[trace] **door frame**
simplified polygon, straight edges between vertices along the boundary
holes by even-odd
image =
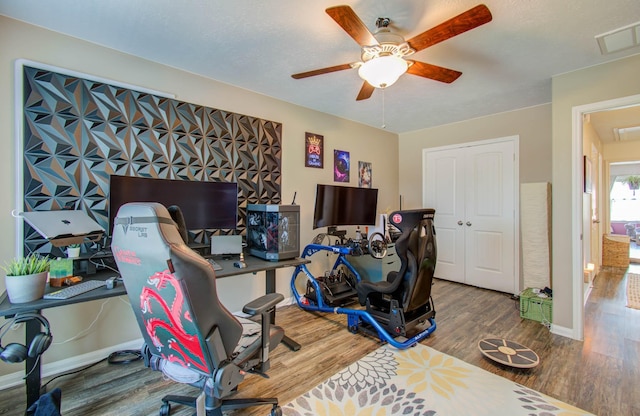
[[[426,189],[426,177],[427,155],[430,152],[463,148],[497,143],[509,141],[513,142],[514,156],[514,163],[513,167],[514,171],[514,189],[513,191],[514,223],[514,287],[517,295],[522,289],[521,285],[520,246],[520,208],[519,203],[520,197],[519,158],[519,135],[515,135],[497,138],[433,147],[422,149],[422,206],[425,207]]]
[[[584,302],[582,261],[583,257],[582,224],[582,205],[583,183],[582,161],[583,153],[583,117],[587,114],[594,112],[610,110],[630,106],[640,105],[640,94],[572,107],[572,174],[573,178],[572,195],[572,276],[573,280],[572,291],[573,304],[572,309],[573,321],[571,338],[578,340],[584,340]]]

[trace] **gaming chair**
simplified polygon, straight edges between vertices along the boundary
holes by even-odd
[[[388,273],[386,280],[377,282],[360,281],[356,286],[359,303],[391,334],[406,336],[407,331],[435,315],[431,297],[431,287],[436,263],[437,251],[433,219],[436,211],[432,209],[420,209],[393,212],[389,217],[390,222],[400,230],[401,234],[395,244],[396,252],[401,262],[400,270]]]
[[[175,223],[178,229],[179,234],[185,243],[188,244],[189,242],[189,237],[188,232],[183,214],[179,206],[175,205],[170,205],[167,209],[171,217]]]
[[[234,316],[220,303],[217,292],[215,272],[209,263],[186,245],[167,209],[159,203],[129,203],[121,206],[114,221],[112,251],[122,277],[145,343],[142,350],[146,365],[163,373],[175,381],[200,388],[204,394],[206,415],[222,415],[223,409],[236,409],[260,405],[271,405],[271,415],[280,415],[277,399],[229,399],[247,372],[264,373],[269,367],[269,352],[279,344],[284,334],[282,329],[271,324],[270,317],[277,303],[284,299],[281,294],[273,293],[255,300],[245,306],[243,312],[253,317],[262,317],[260,322]],[[169,415],[171,402],[194,405],[195,398],[170,395],[163,398],[160,415]]]
[[[38,357],[48,349],[52,342],[52,337],[48,320],[42,315],[35,313],[22,313],[17,315],[0,326],[0,359],[5,362],[10,363],[19,363],[25,361],[27,357],[34,358]],[[33,319],[38,320],[44,328],[44,332],[37,333],[28,346],[17,343],[11,343],[4,347],[1,344],[1,338],[12,325],[28,321]]]

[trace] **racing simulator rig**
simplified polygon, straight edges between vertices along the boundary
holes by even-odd
[[[319,252],[333,253],[337,256],[330,271],[325,272],[324,276],[314,276],[304,264],[296,267],[291,278],[291,289],[299,307],[305,310],[347,315],[348,330],[354,333],[361,332],[378,337],[382,341],[400,349],[408,348],[427,337],[436,330],[435,311],[431,295],[431,289],[437,256],[434,223],[435,209],[398,210],[390,214],[389,221],[396,230],[395,250],[400,261],[400,270],[389,272],[384,280],[375,282],[362,279],[360,273],[349,261],[350,256],[370,255],[376,258],[384,257],[389,239],[385,232],[374,232],[368,238],[357,231],[355,240],[346,238],[346,231],[336,229],[342,225],[375,225],[378,190],[327,185],[318,185],[314,213],[314,228],[328,226],[328,232],[317,236],[312,243],[304,248],[301,257],[306,259]],[[305,292],[300,294],[298,280],[302,275],[306,279]],[[323,245],[326,237],[335,237],[335,244]]]

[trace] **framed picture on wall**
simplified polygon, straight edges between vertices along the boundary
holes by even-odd
[[[305,167],[319,168],[323,168],[323,159],[324,151],[323,136],[317,134],[306,132],[305,135]]]
[[[358,182],[359,187],[368,188],[372,188],[372,164],[369,162],[358,161],[358,171],[359,175]]]
[[[350,182],[350,156],[349,152],[344,151],[340,150],[334,150],[334,182]]]
[[[589,157],[585,155],[584,157],[583,155],[584,162],[583,160],[584,176],[584,193],[592,193],[592,168],[591,161]]]

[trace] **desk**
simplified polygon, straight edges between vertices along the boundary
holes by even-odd
[[[0,296],[0,317],[11,317],[19,313],[40,313],[41,310],[56,307],[125,295],[126,291],[122,283],[112,289],[99,288],[65,300],[53,300],[41,299],[32,302],[19,304],[11,304],[5,291]],[[233,266],[234,260],[216,260],[224,268],[216,272],[216,277],[221,278],[251,273],[266,271],[266,293],[275,293],[275,271],[280,268],[293,267],[311,262],[310,260],[298,258],[279,261],[268,261],[250,256],[245,257],[246,268],[237,268]],[[39,358],[28,357],[25,361],[25,373],[28,374],[25,380],[27,397],[27,408],[39,398],[41,387],[41,367]],[[30,320],[25,323],[25,345],[30,345],[34,337],[41,332],[40,322],[36,320]],[[90,280],[104,280],[115,275],[114,271],[100,271],[90,276]],[[295,352],[301,348],[299,344],[285,336],[282,342]],[[46,294],[59,289],[47,286]]]
[[[251,256],[244,256],[244,261],[247,267],[245,268],[238,268],[233,266],[234,260],[215,260],[223,269],[216,272],[217,278],[221,278],[250,273],[256,273],[261,271],[265,271],[266,285],[265,293],[274,293],[276,288],[276,275],[275,271],[280,268],[295,267],[302,264],[306,264],[310,263],[310,259],[297,258],[278,261],[270,261],[264,260]],[[284,335],[282,342],[295,352],[302,347],[296,342],[290,338]],[[270,321],[275,324],[275,312]]]

